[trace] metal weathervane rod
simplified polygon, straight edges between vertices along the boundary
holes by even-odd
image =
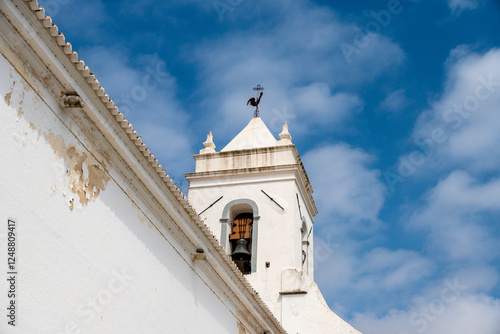
[[[257,92],[258,95],[257,99],[253,97],[251,98],[247,101],[247,105],[249,105],[249,104],[256,107],[255,111],[254,112],[254,117],[259,117],[259,111],[258,106],[262,97],[264,88],[258,84],[257,86],[252,89]],[[258,93],[259,91],[260,93],[259,95]]]

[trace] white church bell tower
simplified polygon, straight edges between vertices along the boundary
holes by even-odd
[[[248,259],[241,260],[233,257],[244,274],[264,274],[288,267],[294,267],[302,270],[313,278],[312,239],[313,217],[317,212],[312,195],[312,189],[296,148],[291,141],[291,137],[285,124],[279,140],[275,139],[260,117],[254,117],[246,127],[227,145],[217,153],[210,132],[203,148],[197,156],[195,173],[185,175],[189,182],[189,200],[229,254],[233,255],[239,240],[243,239],[249,253]]]
[[[195,173],[185,174],[189,184],[189,201],[226,251],[282,324],[291,333],[331,333],[320,329],[328,325],[328,316],[336,324],[350,330],[337,333],[359,333],[329,310],[314,281],[313,236],[313,218],[317,213],[312,187],[291,136],[285,123],[277,141],[259,116],[258,105],[262,96],[262,91],[257,99],[253,98],[246,103],[256,107],[254,116],[243,130],[218,153],[210,131],[199,154],[194,156],[196,162]],[[318,331],[311,331],[311,321],[319,317]],[[300,314],[292,311],[303,309]]]

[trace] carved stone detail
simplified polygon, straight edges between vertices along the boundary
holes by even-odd
[[[64,95],[63,96],[63,104],[65,108],[82,108],[84,107],[84,103],[80,96],[78,94],[74,93],[68,93]]]

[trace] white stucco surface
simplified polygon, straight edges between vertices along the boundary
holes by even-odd
[[[231,310],[196,271],[196,264],[185,260],[171,244],[177,241],[163,237],[169,233],[134,193],[113,166],[105,162],[105,153],[96,151],[74,123],[62,112],[50,108],[20,76],[4,58],[0,56],[0,124],[2,155],[0,179],[0,215],[1,219],[0,240],[6,240],[6,218],[10,217],[17,222],[17,255],[18,281],[16,333],[200,333],[209,328],[215,333],[237,333],[236,322]],[[95,188],[81,197],[73,191],[81,185],[75,179],[78,168],[68,170],[72,164],[71,159],[83,159],[83,181],[89,183],[89,169],[101,168],[109,171],[102,176],[104,187],[98,194]],[[6,305],[6,270],[0,271],[0,305]],[[0,333],[13,332],[3,318],[0,324]],[[6,264],[6,251],[0,253],[0,263]]]

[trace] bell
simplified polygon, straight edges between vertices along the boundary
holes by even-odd
[[[251,256],[252,255],[248,252],[247,247],[248,241],[244,239],[239,239],[236,244],[235,250],[234,251],[231,256],[232,256],[233,260],[249,260]]]

